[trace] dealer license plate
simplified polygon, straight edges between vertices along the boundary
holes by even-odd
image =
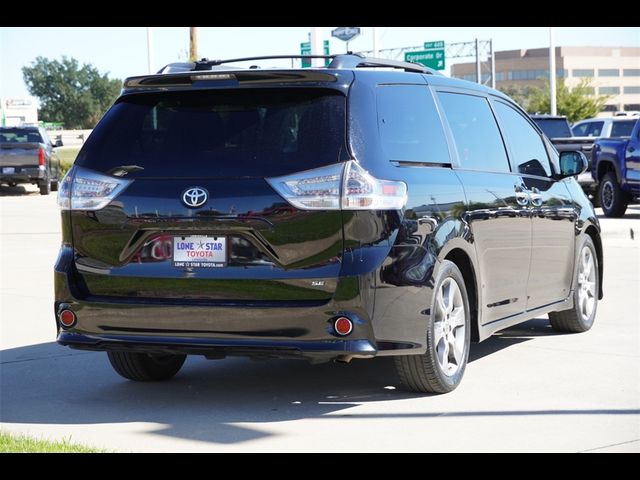
[[[15,173],[15,168],[13,167],[6,167],[2,168],[2,173],[5,174],[11,174]]]
[[[173,236],[173,263],[174,267],[210,268],[224,267],[227,262],[227,239],[223,236],[212,236],[197,235],[193,236]]]

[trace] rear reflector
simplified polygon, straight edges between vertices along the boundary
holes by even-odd
[[[351,320],[345,317],[338,317],[334,322],[334,329],[337,334],[341,336],[345,336],[350,334],[353,329],[353,325]]]
[[[75,324],[77,319],[75,314],[72,310],[65,309],[60,312],[58,316],[59,321],[62,327],[67,328],[73,327]]]

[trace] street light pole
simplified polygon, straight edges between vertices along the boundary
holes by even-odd
[[[321,36],[320,27],[310,27],[310,31],[311,55],[323,55],[323,41]],[[323,59],[311,59],[311,66],[316,67],[324,65]]]
[[[197,27],[190,27],[190,53],[189,58],[191,62],[197,61],[198,57],[198,48]]]
[[[152,31],[152,27],[147,27],[147,42],[148,64],[148,73],[153,75],[154,71],[153,44]]]
[[[557,115],[557,108],[556,85],[556,65],[555,52],[554,29],[553,27],[549,27],[549,53],[550,87],[550,111],[551,115]]]
[[[479,41],[476,37],[475,41],[475,45],[476,67],[476,79],[478,84],[482,84],[481,77],[481,66],[479,50]]]
[[[379,53],[379,42],[378,31],[377,27],[372,27],[373,32],[373,52],[372,56],[374,57],[378,57]]]

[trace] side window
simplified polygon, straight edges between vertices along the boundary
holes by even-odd
[[[395,160],[436,163],[451,163],[448,147],[442,125],[436,109],[435,103],[427,87],[416,85],[390,85],[377,88],[377,107],[379,131],[382,147],[390,160]]]
[[[439,97],[455,141],[457,151],[462,168],[466,169],[499,172],[509,172],[509,167],[505,149],[497,124],[486,99],[482,97],[453,93],[447,93],[441,92]]]
[[[591,121],[589,130],[587,135],[593,137],[597,137],[601,135],[602,129],[604,125],[604,122],[592,122]]]
[[[612,123],[611,137],[624,137],[631,136],[635,122],[636,121],[618,121]]]
[[[550,176],[551,172],[547,153],[540,135],[524,116],[510,106],[499,101],[494,102],[497,116],[500,120],[505,136],[513,157],[511,160],[515,171],[522,174],[528,174],[540,176]]]
[[[572,129],[573,136],[583,137],[588,136],[589,128],[591,122],[583,122],[585,123],[580,123],[575,125]]]

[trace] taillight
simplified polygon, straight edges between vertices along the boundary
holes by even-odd
[[[58,205],[63,210],[99,210],[108,204],[130,184],[133,180],[126,180],[109,176],[80,167],[74,166],[66,174],[60,185],[58,195]]]
[[[350,161],[284,176],[267,179],[271,186],[292,205],[300,209],[309,210],[337,210],[341,208],[345,210],[390,210],[401,209],[405,206],[407,198],[407,187],[404,182],[378,179],[374,177],[365,170],[354,160]]]
[[[45,152],[43,147],[40,147],[38,153],[38,160],[39,166],[45,167]]]

